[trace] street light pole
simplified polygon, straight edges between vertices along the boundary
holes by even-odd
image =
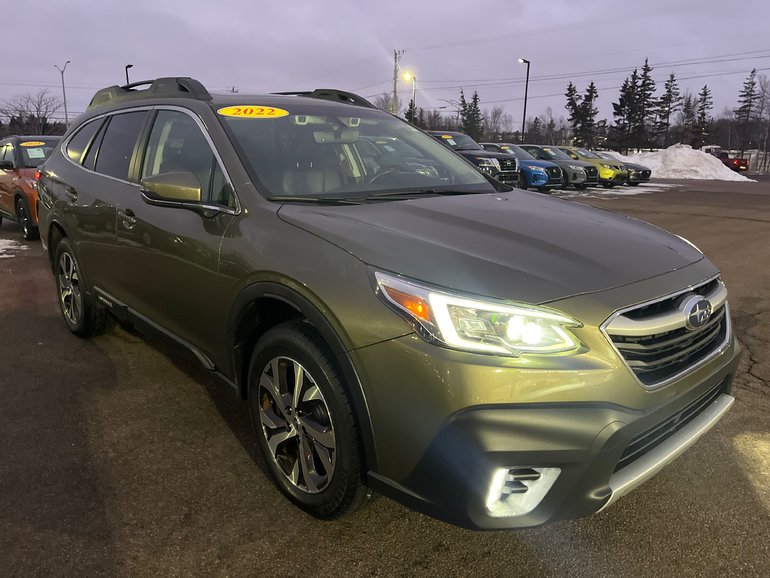
[[[525,91],[524,104],[523,108],[522,131],[522,142],[524,142],[525,136],[526,111],[527,107],[528,91],[528,87],[530,68],[530,61],[523,58],[519,58],[518,61],[520,63],[526,64],[527,68],[526,72]]]
[[[125,67],[126,85],[128,85],[130,84],[129,75],[129,69],[133,67],[133,64],[126,64]]]
[[[54,65],[60,73],[62,86],[63,98],[65,117],[65,128],[68,128],[69,123],[68,122],[68,111],[67,106],[66,93],[64,79],[64,75],[66,68],[71,61],[67,60],[64,65],[62,69],[58,65]]]

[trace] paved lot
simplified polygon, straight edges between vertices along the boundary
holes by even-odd
[[[737,379],[737,402],[720,424],[667,470],[598,516],[517,532],[470,532],[427,518],[382,497],[346,520],[326,524],[308,517],[284,500],[268,479],[251,435],[245,406],[236,401],[185,352],[120,328],[105,337],[83,342],[68,333],[57,309],[53,281],[38,243],[18,243],[23,248],[7,249],[7,240],[21,240],[19,229],[6,221],[0,228],[0,575],[199,574],[289,576],[332,575],[627,576],[767,576],[770,568],[770,373],[770,183],[661,183],[635,189],[636,196],[596,193],[572,199],[631,214],[681,234],[700,246],[724,272],[736,331],[746,349]]]

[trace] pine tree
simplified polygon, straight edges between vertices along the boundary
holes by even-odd
[[[571,81],[568,84],[565,96],[567,100],[565,107],[569,114],[568,121],[574,135],[577,137],[581,123],[580,118],[580,104],[582,97],[577,92],[576,88]]]
[[[734,112],[736,120],[742,129],[741,150],[741,157],[748,142],[749,125],[752,117],[752,112],[757,96],[756,68],[754,68],[744,82],[743,87],[739,94],[739,106]]]
[[[529,124],[528,137],[528,142],[535,144],[539,144],[543,143],[543,122],[539,116],[533,119]]]
[[[679,141],[683,143],[691,143],[697,118],[696,113],[696,108],[697,104],[695,98],[689,92],[685,92],[682,102],[682,108],[679,114]]]
[[[594,148],[596,144],[597,130],[596,118],[598,110],[594,103],[598,98],[598,91],[593,81],[591,81],[583,97],[580,105],[581,135],[582,144],[587,147]]]
[[[651,73],[653,69],[649,64],[646,57],[639,80],[638,101],[638,123],[637,125],[638,147],[647,147],[651,144],[650,139],[651,130],[654,125],[656,110],[656,101],[654,95],[656,88],[655,82],[652,78]]]
[[[416,124],[416,113],[415,100],[411,99],[408,106],[405,116],[406,120],[407,120],[413,124]]]
[[[709,112],[713,109],[713,101],[710,90],[706,84],[698,94],[696,110],[695,127],[692,144],[693,148],[699,148],[707,143],[705,141],[709,133],[711,124],[713,120]]]
[[[671,119],[671,115],[677,111],[681,106],[682,100],[677,82],[674,73],[671,73],[664,86],[664,93],[658,100],[657,107],[658,125],[656,128],[656,132],[663,135],[663,148],[668,147],[668,142]]]
[[[478,93],[474,91],[470,104],[466,100],[461,89],[460,101],[461,105],[460,118],[461,116],[461,131],[475,140],[480,140],[483,132],[483,123],[482,114],[480,109]]]

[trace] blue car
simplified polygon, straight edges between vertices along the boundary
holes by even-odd
[[[544,193],[552,188],[562,188],[565,184],[562,169],[555,163],[548,161],[538,160],[525,150],[517,145],[509,143],[480,143],[485,150],[510,154],[518,160],[521,176],[519,187],[523,189],[532,187]]]

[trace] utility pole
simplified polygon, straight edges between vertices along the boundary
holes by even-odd
[[[66,94],[64,79],[64,75],[66,68],[71,61],[67,60],[64,65],[62,69],[58,65],[54,65],[60,73],[61,77],[62,90],[63,96],[64,107],[65,117],[65,128],[69,128]]]
[[[390,107],[390,112],[395,115],[398,111],[397,100],[397,85],[399,73],[399,62],[401,58],[405,51],[403,50],[394,50],[394,61],[393,84],[393,89]]]

